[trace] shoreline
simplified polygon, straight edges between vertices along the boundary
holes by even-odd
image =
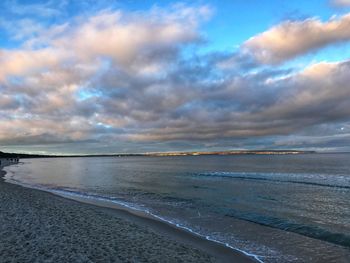
[[[216,241],[207,239],[204,237],[168,223],[159,219],[141,214],[116,204],[80,197],[69,196],[38,189],[23,186],[7,182],[2,178],[7,172],[0,169],[0,187],[16,189],[18,193],[22,191],[34,193],[45,199],[55,199],[56,202],[61,202],[64,208],[73,204],[81,209],[92,209],[98,211],[106,216],[111,216],[124,221],[125,225],[134,223],[135,227],[133,231],[141,229],[150,231],[157,236],[156,239],[160,239],[165,238],[174,243],[174,248],[176,245],[185,246],[184,251],[178,251],[184,257],[189,256],[191,259],[195,253],[197,257],[194,261],[200,260],[201,262],[206,257],[205,262],[212,262],[213,258],[215,262],[235,262],[239,263],[252,262],[259,262],[258,259],[253,258],[236,249],[220,243]],[[184,254],[185,250],[194,250],[199,251],[200,256],[192,251],[189,255]],[[162,249],[157,246],[148,244],[147,249],[153,249],[157,250]],[[159,255],[159,261],[163,261],[165,255]],[[151,237],[152,240],[145,241],[151,243],[155,237]],[[78,211],[75,216],[80,216]],[[204,258],[197,258],[203,256]],[[97,224],[103,224],[101,222]]]
[[[201,249],[205,248],[205,251],[211,251],[225,262],[231,262],[232,258],[228,255],[234,253],[233,257],[244,257],[250,261],[246,262],[264,262],[252,255],[223,243],[204,236],[182,226],[176,225],[160,217],[153,214],[145,214],[145,212],[141,210],[135,210],[134,208],[130,208],[124,205],[103,200],[93,199],[92,198],[75,195],[52,193],[56,195],[79,202],[106,208],[117,210],[123,218],[134,220],[152,227],[153,228],[159,230],[166,235],[174,237],[180,241]],[[227,254],[223,256],[221,253]],[[49,193],[53,192],[48,191]]]

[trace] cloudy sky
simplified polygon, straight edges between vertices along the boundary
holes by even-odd
[[[165,1],[49,0],[3,0],[0,4],[0,151],[70,154],[211,150],[254,149],[301,149],[324,151],[350,151],[350,0],[251,0]]]

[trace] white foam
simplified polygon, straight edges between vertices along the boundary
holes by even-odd
[[[197,232],[190,228],[180,224],[164,218],[153,213],[147,209],[142,209],[128,203],[121,201],[113,200],[106,198],[93,195],[76,193],[74,192],[62,190],[47,190],[50,192],[61,195],[68,196],[76,196],[80,198],[84,198],[97,200],[106,202],[110,202],[124,207],[135,211],[142,212],[146,214],[151,217],[174,226],[183,230],[184,230],[213,242],[218,243],[236,251],[238,251],[249,257],[254,258],[257,262],[264,263],[263,262],[258,255],[250,253],[246,251],[236,248],[232,246],[227,243],[219,241],[208,236],[203,235]]]
[[[167,219],[155,214],[147,209],[138,207],[137,205],[132,204],[118,200],[113,200],[109,198],[86,193],[80,193],[72,191],[66,190],[56,189],[52,189],[39,185],[33,185],[21,182],[10,177],[11,178],[6,178],[6,181],[12,183],[20,185],[24,187],[45,191],[51,193],[69,198],[70,197],[78,197],[84,199],[90,199],[95,200],[112,203],[123,207],[128,209],[128,210],[140,212],[145,214],[157,220],[167,223],[176,227],[180,229],[184,230],[213,242],[223,245],[233,250],[238,251],[249,257],[254,258],[257,262],[263,263],[263,261],[259,258],[260,256],[234,247],[229,244],[215,239],[209,236],[202,235],[202,234],[188,227],[183,225]]]

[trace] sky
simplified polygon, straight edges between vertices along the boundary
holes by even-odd
[[[350,152],[350,0],[230,0],[166,1],[48,0],[3,0],[0,4],[0,151],[48,154],[77,154],[142,153],[146,152],[290,149],[329,152]]]

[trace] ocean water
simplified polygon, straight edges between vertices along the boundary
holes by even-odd
[[[33,159],[21,160],[20,164],[7,167],[6,180],[32,187],[41,188],[61,194],[82,196],[99,199],[120,204],[144,212],[188,230],[253,255],[263,262],[350,262],[350,154],[304,154],[300,155],[249,155],[215,156],[159,157],[123,157]]]

